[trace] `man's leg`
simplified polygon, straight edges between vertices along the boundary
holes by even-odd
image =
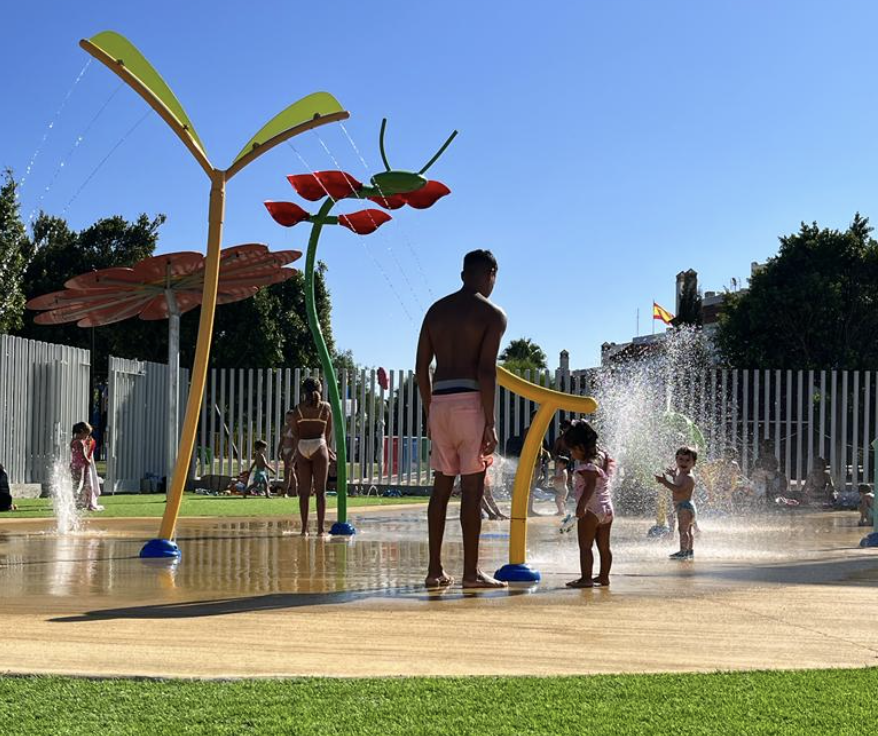
[[[460,513],[464,550],[464,563],[463,588],[503,588],[507,585],[482,572],[478,567],[479,545],[481,526],[481,504],[484,487],[484,472],[461,477],[461,509]]]
[[[446,574],[441,563],[441,550],[444,533],[448,503],[454,486],[455,476],[446,476],[438,472],[434,473],[434,485],[428,507],[429,563],[428,573],[424,583],[428,587],[444,587],[453,583],[453,578]]]

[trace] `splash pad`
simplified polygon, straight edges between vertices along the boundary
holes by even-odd
[[[810,514],[744,520],[739,526],[707,520],[696,573],[668,563],[644,537],[650,520],[623,518],[614,530],[617,559],[611,588],[572,592],[561,585],[578,569],[575,541],[558,536],[555,518],[537,519],[529,528],[531,561],[543,574],[543,585],[473,595],[455,588],[439,594],[424,591],[422,583],[427,556],[424,508],[350,510],[360,534],[346,543],[300,538],[287,519],[181,519],[178,535],[187,552],[185,564],[139,560],[137,540],[153,528],[153,521],[91,518],[80,533],[63,538],[47,533],[52,521],[25,520],[4,525],[0,578],[5,593],[0,610],[5,632],[4,667],[10,672],[203,677],[320,675],[341,676],[548,674],[693,671],[871,665],[878,645],[871,614],[878,564],[871,552],[855,547],[859,534],[853,516]],[[500,565],[506,558],[505,524],[486,522],[482,556],[487,564]],[[458,531],[450,527],[445,553],[453,566],[461,563],[462,545]],[[575,656],[587,640],[591,656]],[[465,625],[468,636],[453,635]],[[668,625],[685,619],[691,626]]]

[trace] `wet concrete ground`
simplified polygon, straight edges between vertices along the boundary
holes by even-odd
[[[0,523],[0,671],[174,676],[486,674],[546,674],[878,665],[878,552],[856,547],[863,534],[853,513],[772,513],[753,519],[702,519],[694,563],[669,561],[672,543],[647,541],[648,520],[619,519],[613,529],[614,569],[610,589],[567,590],[562,583],[579,575],[576,539],[559,533],[555,517],[540,518],[530,524],[529,559],[545,576],[538,587],[477,594],[465,593],[458,586],[439,594],[422,590],[427,557],[425,508],[367,509],[353,517],[360,533],[350,541],[299,536],[292,519],[182,520],[178,535],[183,557],[178,565],[138,559],[139,548],[156,531],[158,520],[94,519],[84,531],[64,538],[52,533],[50,520]],[[485,569],[492,570],[506,562],[509,523],[485,522],[482,555]],[[457,521],[449,518],[446,556],[448,572],[459,578],[462,552]]]

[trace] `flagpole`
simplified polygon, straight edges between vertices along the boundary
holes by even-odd
[[[639,331],[640,313],[639,306],[636,310],[636,327],[635,336],[639,336]]]
[[[655,333],[655,307],[656,303],[654,298],[653,301],[653,308],[652,329],[652,335],[656,334]]]

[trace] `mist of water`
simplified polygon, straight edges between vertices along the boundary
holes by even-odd
[[[52,468],[50,483],[50,489],[54,515],[56,522],[55,530],[58,535],[65,535],[78,531],[81,525],[81,516],[76,504],[76,491],[67,464],[61,460],[56,460]]]
[[[598,400],[599,409],[593,419],[601,444],[617,460],[619,471],[613,485],[614,499],[622,511],[648,515],[654,512],[659,491],[654,476],[674,464],[675,451],[682,445],[696,446],[702,466],[723,456],[733,441],[725,421],[730,412],[722,413],[723,386],[718,373],[710,369],[710,347],[700,329],[682,327],[667,333],[664,341],[651,345],[627,362],[597,370],[591,392]]]

